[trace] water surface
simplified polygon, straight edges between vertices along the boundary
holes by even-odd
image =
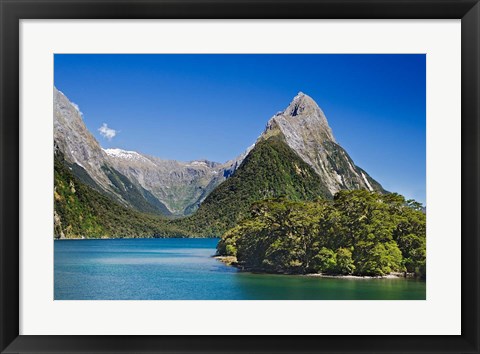
[[[426,285],[424,281],[408,279],[356,279],[324,278],[299,276],[256,274],[241,272],[212,258],[218,239],[193,239],[175,238],[173,239],[123,239],[101,240],[60,240],[54,242],[54,299],[59,300],[105,300],[109,299],[122,300],[248,300],[274,300],[295,299],[299,300],[384,299],[425,299]]]

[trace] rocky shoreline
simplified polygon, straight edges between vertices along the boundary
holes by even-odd
[[[395,272],[382,276],[367,276],[345,275],[339,275],[317,273],[301,274],[290,274],[286,273],[285,275],[294,275],[310,277],[331,278],[356,279],[386,279],[409,278],[414,278],[416,274],[412,273]],[[241,267],[237,262],[236,257],[232,256],[220,256],[216,255],[212,257],[228,266],[232,266],[235,267],[241,271],[257,273],[272,274],[278,274],[276,273],[271,273],[255,271]]]
[[[217,255],[212,257],[214,258],[229,266],[233,266],[237,267],[237,261],[236,257],[232,256],[220,256]]]

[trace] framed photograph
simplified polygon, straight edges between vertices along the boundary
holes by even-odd
[[[478,300],[479,85],[480,7],[477,0],[381,1],[148,1],[0,1],[2,30],[1,45],[1,252],[0,353],[105,353],[288,352],[348,353],[430,352],[479,353]]]

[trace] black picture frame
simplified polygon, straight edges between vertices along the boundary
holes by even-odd
[[[480,6],[477,0],[277,0],[176,0],[109,1],[67,0],[0,0],[1,22],[1,79],[0,156],[1,160],[0,181],[0,249],[1,253],[0,274],[0,349],[2,353],[155,353],[283,353],[287,352],[310,353],[479,353],[479,216],[478,212],[479,188],[479,152],[480,18]],[[462,273],[461,318],[462,334],[458,336],[220,336],[39,336],[19,335],[19,112],[19,20],[24,19],[180,19],[194,19],[395,19],[461,19],[462,126],[461,130],[462,146],[461,164],[462,182],[462,224],[461,259]]]

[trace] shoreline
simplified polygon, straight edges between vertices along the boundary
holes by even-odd
[[[53,238],[54,241],[58,241],[79,240],[134,240],[139,239],[137,240],[156,239],[212,239],[216,238],[220,239],[221,238],[216,236],[212,237],[188,237],[177,236],[173,237],[103,237],[95,238],[79,237],[57,238]]]
[[[312,277],[324,278],[357,279],[413,279],[416,277],[411,273],[403,273],[393,272],[389,274],[381,276],[369,276],[347,275],[340,275],[316,273],[300,274],[278,273],[272,273],[266,272],[254,271],[247,269],[243,269],[238,266],[236,257],[232,256],[222,256],[214,255],[212,257],[228,266],[236,267],[240,272],[249,272],[255,274],[285,275],[297,276]]]
[[[87,238],[83,237],[85,238],[54,238],[54,241],[60,241],[77,240],[106,240],[117,239],[115,238],[104,237],[98,238]],[[120,239],[135,239],[133,238],[117,238]]]
[[[354,279],[414,279],[415,277],[414,273],[393,272],[389,274],[381,276],[369,276],[332,274],[314,273],[301,274],[291,273],[274,273],[249,269],[246,269],[238,265],[237,260],[235,256],[228,256],[212,255],[211,257],[219,261],[228,266],[234,267],[241,272],[246,272],[254,274],[286,275],[294,276],[315,277],[321,278]],[[147,239],[156,239],[154,238],[136,238],[132,237],[118,238],[101,237],[103,238],[54,238],[54,241],[83,240],[112,240]]]

